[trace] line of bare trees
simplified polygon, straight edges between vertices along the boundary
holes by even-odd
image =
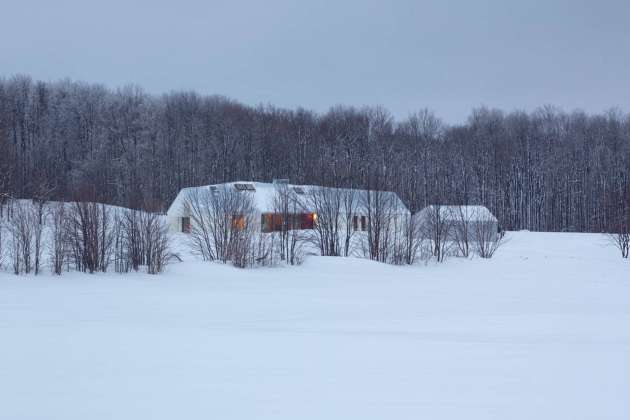
[[[382,107],[334,107],[322,115],[301,109],[288,110],[271,107],[248,107],[226,98],[181,91],[154,97],[133,86],[111,91],[103,86],[67,81],[51,83],[33,81],[25,75],[0,80],[0,202],[5,194],[21,198],[32,198],[43,181],[55,189],[52,199],[68,202],[87,185],[99,192],[99,202],[134,208],[134,200],[164,210],[182,188],[245,179],[267,181],[276,178],[289,178],[295,183],[395,191],[414,213],[430,204],[482,204],[489,208],[507,230],[610,232],[617,229],[616,203],[630,184],[630,117],[616,110],[592,115],[579,111],[567,113],[552,107],[543,107],[533,112],[509,112],[484,108],[472,110],[467,122],[449,126],[425,109],[398,120]]]
[[[137,271],[144,266],[149,274],[161,273],[172,256],[169,249],[169,239],[165,222],[158,214],[141,211],[111,207],[105,204],[88,201],[62,202],[51,202],[41,198],[34,200],[20,200],[8,199],[3,206],[3,214],[0,218],[0,269],[7,256],[8,266],[14,274],[40,274],[46,264],[52,273],[59,275],[70,270],[92,273],[108,271],[112,264],[117,272]]]

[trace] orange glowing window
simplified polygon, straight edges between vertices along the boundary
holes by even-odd
[[[242,215],[233,215],[232,218],[232,228],[237,230],[241,230],[245,229],[246,225],[246,221],[244,216]]]

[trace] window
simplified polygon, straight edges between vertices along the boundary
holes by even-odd
[[[293,191],[294,190],[296,194],[303,195],[305,193],[302,187],[293,187]]]
[[[283,230],[283,220],[282,215],[278,214],[270,213],[262,213],[261,216],[261,232],[274,232]]]
[[[283,231],[286,225],[286,230],[299,230],[314,229],[316,222],[318,216],[314,213],[295,213],[287,214],[285,218],[282,214],[274,213],[265,213],[261,215],[261,232],[276,232]]]
[[[367,231],[368,225],[368,221],[367,216],[361,215],[354,215],[352,219],[353,229],[355,231]]]
[[[300,214],[300,229],[314,229],[315,224],[316,220],[316,214],[314,213],[307,213],[303,214]]]
[[[271,232],[271,215],[269,214],[261,214],[261,231],[264,232]]]
[[[232,223],[232,228],[239,231],[244,230],[247,224],[246,221],[245,217],[242,215],[233,215],[231,225]]]
[[[184,233],[189,233],[191,232],[191,228],[190,217],[182,217],[181,220],[181,231]]]

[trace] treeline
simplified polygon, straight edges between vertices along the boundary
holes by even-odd
[[[475,109],[465,124],[449,126],[425,109],[398,122],[382,107],[336,107],[324,114],[270,107],[249,107],[223,97],[176,92],[160,96],[148,95],[135,86],[112,91],[102,86],[66,81],[53,83],[37,82],[23,75],[0,80],[0,197],[31,198],[40,190],[52,191],[50,200],[76,200],[88,195],[100,202],[164,212],[181,187],[239,180],[268,180],[288,177],[293,183],[389,190],[397,192],[413,213],[429,204],[483,204],[492,210],[504,228],[550,231],[611,231],[629,206],[627,198],[630,187],[630,117],[614,111],[594,116],[580,112],[566,113],[548,106],[531,113]]]

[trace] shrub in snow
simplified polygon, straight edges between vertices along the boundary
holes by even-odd
[[[114,253],[115,271],[120,272],[138,271],[142,267],[146,267],[147,274],[158,274],[162,272],[171,258],[168,230],[165,220],[157,214],[133,209],[124,209],[117,211],[114,226]]]
[[[355,232],[353,228],[352,220],[358,206],[358,194],[356,190],[339,188],[314,187],[309,189],[305,197],[301,201],[299,196],[295,196],[297,202],[304,201],[304,208],[311,209],[317,216],[317,221],[314,225],[312,235],[306,239],[315,245],[322,256],[349,256],[352,238]]]
[[[106,205],[93,202],[76,202],[69,205],[68,220],[65,226],[65,236],[68,242],[69,258],[76,270],[91,273],[98,271],[107,271],[112,255],[113,249],[115,221],[110,210]]]
[[[432,255],[436,258],[438,262],[443,262],[448,254],[453,243],[450,239],[452,230],[452,224],[448,216],[441,205],[432,205],[424,210],[425,214],[422,223],[422,235],[432,242]]]
[[[50,231],[48,247],[49,258],[51,269],[54,274],[60,275],[62,272],[64,264],[68,255],[68,242],[65,235],[67,230],[68,216],[66,208],[66,204],[62,202],[54,203],[50,208],[49,218],[50,222]]]
[[[212,190],[206,190],[192,189],[184,201],[185,212],[190,215],[190,228],[189,243],[194,253],[199,255],[205,260],[212,261],[217,260],[225,263],[231,261],[238,266],[244,266],[251,263],[252,257],[251,252],[254,238],[255,226],[255,216],[253,200],[249,195],[224,187]]]
[[[491,219],[486,220],[481,220],[474,224],[474,245],[476,253],[482,258],[492,258],[494,254],[504,241],[504,234],[497,232],[496,226]]]
[[[11,259],[12,268],[14,274],[29,273],[33,270],[33,241],[34,231],[33,220],[31,220],[32,214],[28,203],[18,200],[12,200],[9,204],[11,210],[6,222],[8,232],[10,236],[9,247],[9,252]]]
[[[275,184],[275,190],[273,200],[274,214],[280,218],[281,222],[281,230],[272,234],[276,248],[281,260],[292,265],[301,264],[303,257],[303,246],[308,234],[304,232],[294,228],[294,223],[301,223],[295,220],[296,216],[304,211],[304,207],[297,193],[286,184],[282,183]],[[332,245],[333,250],[337,256],[338,245]]]
[[[394,237],[390,261],[392,264],[401,265],[406,264],[410,265],[415,263],[418,258],[423,258],[422,252],[420,252],[424,241],[421,233],[419,221],[410,215],[404,215],[399,217],[401,218],[394,231]]]
[[[362,247],[365,256],[372,260],[383,262],[391,262],[392,254],[395,243],[397,230],[399,227],[396,220],[398,203],[395,196],[390,193],[382,191],[367,190],[361,192],[359,196],[359,206],[362,212],[367,215],[367,225],[366,234],[362,237],[363,241]]]
[[[622,231],[617,233],[613,233],[608,235],[611,242],[620,250],[622,258],[629,258],[630,252],[630,230]]]

